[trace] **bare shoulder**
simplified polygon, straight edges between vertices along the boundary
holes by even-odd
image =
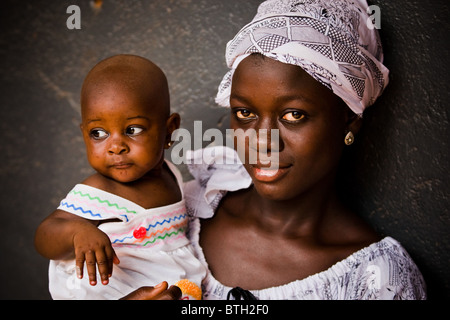
[[[242,215],[241,213],[243,205],[248,202],[248,196],[250,192],[251,188],[243,189],[227,193],[221,200],[219,207],[220,211],[224,211],[228,213],[228,215],[233,216],[241,217]]]
[[[348,245],[349,247],[362,248],[373,243],[381,240],[381,236],[377,233],[373,227],[359,215],[353,211],[348,209],[344,209],[334,216],[324,228],[324,232],[327,236],[326,239],[331,243],[339,245]]]
[[[107,178],[99,173],[95,173],[84,180],[81,183],[89,186],[107,191],[110,191],[107,189],[111,188],[112,180]]]

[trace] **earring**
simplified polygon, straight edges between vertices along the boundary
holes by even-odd
[[[352,144],[354,141],[354,136],[352,132],[350,130],[345,137],[344,140],[344,141],[347,146]]]
[[[170,140],[167,144],[168,147],[172,147],[171,146],[173,142],[171,141]]]

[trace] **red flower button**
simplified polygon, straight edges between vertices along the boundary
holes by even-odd
[[[133,232],[133,236],[137,239],[141,239],[141,238],[145,237],[146,233],[146,231],[147,231],[145,227],[140,227],[139,229],[135,229]]]

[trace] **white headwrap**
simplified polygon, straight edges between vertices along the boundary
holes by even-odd
[[[382,64],[383,52],[377,29],[368,27],[367,4],[365,0],[268,0],[261,4],[252,22],[242,28],[234,38],[228,42],[226,49],[226,63],[231,69],[224,77],[219,87],[216,102],[220,105],[228,107],[233,74],[239,63],[251,53],[259,53],[281,62],[299,66],[318,81],[329,88],[347,104],[354,113],[360,114],[379,97],[387,84],[389,70]]]

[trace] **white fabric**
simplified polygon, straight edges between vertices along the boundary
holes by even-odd
[[[283,285],[260,290],[250,290],[258,299],[302,299],[315,300],[334,299],[338,300],[351,299],[426,299],[425,283],[419,270],[404,248],[397,241],[390,237],[386,237],[380,241],[358,251],[324,271],[310,276],[306,278]],[[226,299],[228,293],[232,288],[224,285],[215,279],[211,272],[199,243],[200,223],[200,218],[211,218],[214,214],[220,201],[227,192],[247,188],[251,185],[251,180],[249,176],[244,174],[245,170],[239,161],[236,153],[234,159],[229,158],[232,153],[228,150],[218,150],[225,147],[217,147],[215,153],[220,161],[225,157],[228,161],[229,165],[215,165],[213,161],[203,164],[192,164],[188,166],[195,179],[185,184],[185,196],[188,213],[193,217],[190,223],[189,237],[197,255],[207,270],[207,275],[203,283],[203,299]],[[202,156],[202,149],[189,154],[191,160]]]
[[[188,279],[200,286],[206,272],[204,267],[195,256],[191,245],[186,236],[188,224],[184,196],[182,200],[176,203],[158,208],[146,209],[128,200],[113,194],[86,185],[78,184],[61,202],[60,209],[85,218],[99,220],[117,218],[123,222],[107,222],[100,224],[99,228],[109,236],[113,247],[121,263],[113,266],[113,272],[108,285],[101,284],[100,277],[97,270],[97,285],[91,287],[85,265],[83,280],[76,277],[75,260],[57,261],[50,260],[49,273],[49,288],[53,299],[118,299],[142,286],[153,286],[163,281],[173,284],[181,279]],[[181,190],[182,184],[182,178],[180,173],[172,163],[166,162],[169,167],[176,177]],[[135,230],[142,230],[141,234],[135,234]]]
[[[219,87],[216,100],[219,105],[228,107],[233,74],[240,62],[251,53],[259,53],[281,62],[299,66],[318,81],[329,88],[347,104],[351,110],[357,114],[362,114],[366,107],[372,105],[387,85],[389,71],[383,64],[383,52],[377,29],[366,26],[369,19],[367,12],[368,7],[365,0],[313,0],[268,0],[261,4],[254,19],[240,30],[234,38],[227,44],[225,57],[227,65],[231,69],[224,77]]]

